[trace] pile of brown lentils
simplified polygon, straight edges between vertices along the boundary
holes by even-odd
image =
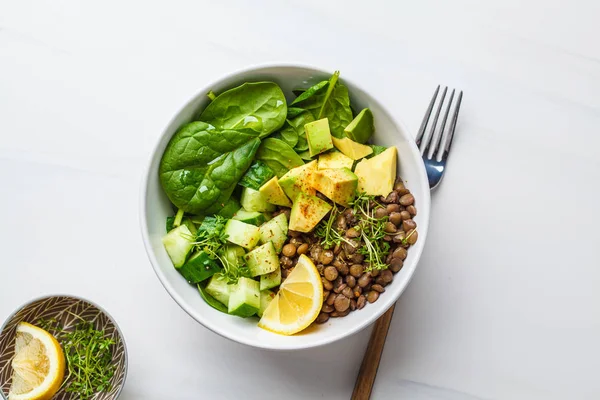
[[[400,271],[407,256],[407,249],[418,240],[417,226],[413,218],[417,213],[414,203],[414,197],[400,179],[394,184],[394,190],[386,196],[378,198],[379,206],[376,202],[371,205],[375,218],[389,217],[384,229],[386,234],[383,239],[390,243],[390,250],[386,260],[387,269],[374,269],[369,271],[369,266],[364,257],[356,250],[365,244],[359,239],[360,233],[352,227],[359,222],[353,210],[348,208],[335,221],[337,230],[353,245],[345,242],[337,245],[332,249],[324,249],[313,232],[303,233],[289,230],[288,239],[281,252],[280,259],[282,270],[282,279],[286,278],[293,269],[301,254],[306,254],[315,264],[322,277],[324,292],[324,302],[320,313],[315,322],[321,324],[332,318],[347,316],[351,311],[363,309],[367,303],[373,303],[377,301],[381,293],[385,292],[385,287],[392,282],[394,274]],[[282,209],[278,212],[289,213],[289,209]]]

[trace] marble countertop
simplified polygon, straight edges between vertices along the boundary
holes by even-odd
[[[434,87],[440,83],[464,89],[464,100],[447,176],[432,200],[430,235],[416,275],[398,303],[373,395],[373,399],[596,399],[600,397],[600,229],[600,162],[597,154],[600,147],[600,2],[583,0],[423,1],[203,1],[0,1],[0,208],[6,213],[0,225],[1,262],[0,321],[25,301],[42,294],[69,293],[92,299],[110,311],[124,331],[130,355],[129,377],[121,399],[237,399],[242,392],[245,399],[349,399],[370,330],[324,348],[292,353],[267,352],[235,344],[208,331],[184,313],[161,286],[146,257],[138,225],[138,198],[141,175],[156,139],[172,115],[199,88],[227,72],[252,64],[277,61],[308,63],[336,70],[367,87],[416,133]]]

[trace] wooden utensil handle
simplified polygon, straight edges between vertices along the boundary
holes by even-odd
[[[387,335],[395,308],[395,303],[390,309],[377,320],[373,329],[356,381],[351,400],[369,400],[380,362]]]

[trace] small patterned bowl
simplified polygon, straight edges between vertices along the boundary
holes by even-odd
[[[11,381],[12,370],[11,363],[14,353],[16,327],[22,321],[35,324],[41,319],[55,318],[67,330],[81,320],[94,322],[96,329],[102,330],[117,343],[113,346],[113,362],[116,367],[114,375],[111,380],[112,388],[110,392],[101,392],[92,397],[92,400],[113,400],[118,398],[126,379],[128,361],[126,348],[123,336],[117,325],[108,313],[96,305],[86,300],[72,296],[60,295],[39,298],[23,306],[8,318],[0,329],[0,394],[7,399]],[[52,400],[74,400],[78,397],[71,393],[66,393],[63,386]]]

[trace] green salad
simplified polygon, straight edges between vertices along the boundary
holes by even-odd
[[[350,243],[333,225],[346,208],[358,210],[358,198],[369,212],[377,196],[386,196],[393,190],[396,177],[396,149],[368,144],[375,130],[373,114],[368,108],[355,113],[351,106],[349,91],[339,80],[339,71],[329,78],[310,87],[293,90],[294,100],[289,102],[280,87],[272,82],[248,82],[219,94],[208,92],[210,103],[190,122],[181,126],[168,143],[160,162],[159,175],[163,189],[174,206],[174,215],[167,218],[164,246],[175,268],[190,284],[197,285],[200,294],[207,304],[220,311],[241,317],[262,316],[290,271],[286,270],[282,280],[281,259],[285,259],[283,248],[301,233],[314,235],[308,241],[336,244],[333,236],[342,238],[337,244]],[[381,234],[373,239],[375,251],[365,252],[367,259],[371,253],[378,259],[368,260],[377,269],[385,268],[390,245],[377,247],[387,220],[364,213]],[[319,299],[318,315],[323,299]]]

